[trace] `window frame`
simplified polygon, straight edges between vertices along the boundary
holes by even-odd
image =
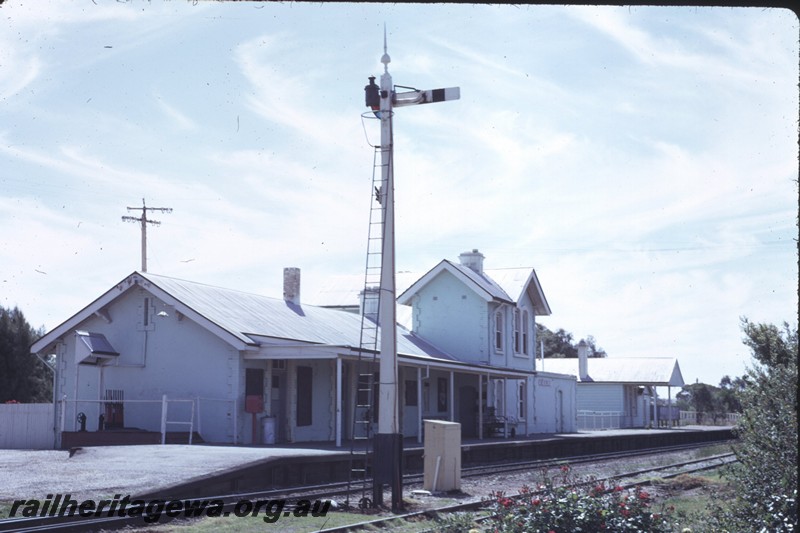
[[[494,347],[495,353],[502,354],[504,350],[504,335],[505,323],[503,309],[499,307],[494,314],[494,328],[495,332]]]

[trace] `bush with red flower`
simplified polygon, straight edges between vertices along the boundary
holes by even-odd
[[[673,509],[665,508],[654,509],[651,495],[640,487],[626,489],[616,484],[610,484],[590,478],[578,479],[571,476],[569,467],[562,467],[556,476],[550,476],[546,470],[542,473],[542,481],[535,490],[525,486],[516,497],[511,498],[502,493],[492,493],[494,515],[489,530],[499,533],[523,533],[545,531],[554,533],[591,532],[646,532],[659,533],[679,530],[673,516]]]

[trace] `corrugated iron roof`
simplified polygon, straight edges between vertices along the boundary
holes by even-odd
[[[396,295],[401,296],[414,284],[438,268],[444,263],[464,276],[494,299],[516,303],[523,296],[523,291],[528,290],[537,315],[549,315],[551,312],[533,268],[517,268],[485,269],[482,275],[463,265],[448,260],[444,260],[435,267],[424,274],[405,271],[396,274]],[[358,306],[360,292],[363,288],[363,275],[338,275],[328,277],[322,286],[308,296],[310,302],[323,307],[349,307]],[[405,305],[398,308],[398,322],[409,328],[411,327],[411,317],[410,312],[404,314]]]
[[[677,359],[673,358],[656,357],[652,358],[640,357],[642,358],[587,358],[587,373],[592,382],[601,383],[621,383],[664,386],[683,386],[684,382],[680,370]],[[553,372],[579,376],[579,360],[575,358],[545,358],[543,364],[538,364],[540,370],[547,372]]]
[[[462,273],[482,289],[486,291],[494,299],[501,300],[507,302],[516,302],[516,299],[512,296],[491,277],[488,275],[488,271],[484,271],[482,274],[477,272],[466,266],[447,260],[443,260]],[[517,295],[521,294],[518,291]]]
[[[253,344],[253,336],[269,337],[328,345],[358,347],[361,329],[361,317],[356,313],[310,305],[298,305],[279,299],[148,273],[139,274],[187,307],[249,344]],[[410,355],[443,359],[452,361],[456,359],[426,342],[403,327],[398,326],[397,344],[399,353]]]

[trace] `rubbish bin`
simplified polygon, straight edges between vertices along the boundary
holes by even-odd
[[[263,417],[262,420],[262,434],[263,444],[275,444],[276,440],[276,417]]]

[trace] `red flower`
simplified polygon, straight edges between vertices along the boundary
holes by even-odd
[[[534,498],[531,503],[535,506],[537,506],[541,504],[541,500],[538,498]]]
[[[567,465],[563,465],[562,467],[561,465],[561,471],[564,472],[568,472],[570,469],[571,468]]]
[[[620,486],[618,485],[613,488],[614,492],[620,492],[624,489]]]
[[[645,491],[641,491],[639,494],[639,499],[644,500],[650,499],[649,498],[649,494]]]

